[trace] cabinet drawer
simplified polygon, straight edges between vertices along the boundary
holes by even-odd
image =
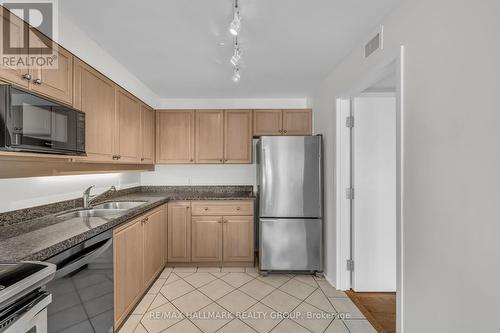
[[[224,216],[239,215],[245,216],[249,216],[253,215],[253,201],[247,200],[243,201],[192,201],[192,215]]]

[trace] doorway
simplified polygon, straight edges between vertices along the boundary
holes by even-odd
[[[346,292],[379,332],[401,332],[402,310],[402,268],[401,173],[401,150],[403,83],[403,46],[399,55],[387,59],[367,74],[351,89],[338,99],[336,111],[337,131],[336,157],[337,203],[337,288],[348,291]]]

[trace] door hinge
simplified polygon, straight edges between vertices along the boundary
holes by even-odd
[[[349,116],[347,117],[346,118],[346,127],[349,128],[353,128],[354,126],[354,116]]]
[[[346,191],[346,199],[351,200],[355,199],[354,198],[354,188],[347,188]]]
[[[351,272],[355,271],[354,270],[354,261],[352,259],[348,259],[347,262],[347,266],[346,266],[347,268],[346,269]]]

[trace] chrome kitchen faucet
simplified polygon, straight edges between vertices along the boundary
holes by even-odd
[[[116,190],[115,186],[111,186],[110,189],[109,189],[98,195],[92,195],[90,194],[91,190],[96,186],[94,185],[93,185],[89,187],[83,192],[83,208],[85,209],[89,209],[92,207],[92,203],[102,196],[107,194],[110,192],[116,192]]]

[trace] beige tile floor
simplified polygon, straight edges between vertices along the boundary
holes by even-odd
[[[199,332],[210,333],[214,332],[225,333],[265,332],[282,333],[294,332],[359,333],[371,333],[376,332],[363,315],[343,292],[335,289],[325,279],[306,275],[274,274],[265,277],[259,275],[255,268],[225,268],[211,267],[189,268],[178,267],[165,269],[148,291],[121,328],[119,333],[142,333],[177,332],[182,333]]]

